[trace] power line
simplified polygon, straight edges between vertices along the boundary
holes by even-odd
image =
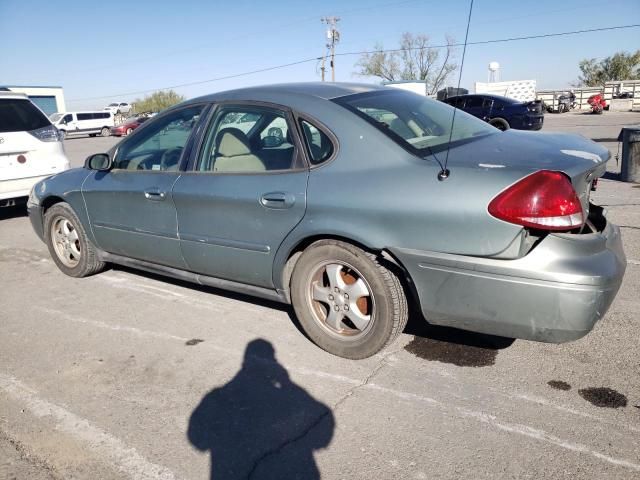
[[[516,41],[564,36],[621,29],[635,28],[640,27],[640,24],[626,25],[588,29],[564,32],[516,37],[470,42],[465,45],[479,45]],[[452,44],[431,45],[427,47],[398,48],[394,49],[371,50],[336,53],[335,56],[371,54],[383,52],[387,53],[419,49],[423,48],[430,49],[464,46],[465,43],[450,43]]]
[[[203,80],[179,84],[168,86],[101,96],[88,97],[66,100],[69,102],[76,102],[88,100],[113,98],[146,93],[157,91],[197,85],[230,79],[279,69],[311,62],[316,62],[323,57],[313,57],[292,62],[234,74]],[[589,33],[636,28],[640,27],[640,24],[632,24],[614,26],[554,33],[497,39],[469,42],[465,45],[480,45],[545,38],[557,37]],[[396,49],[369,50],[335,53],[335,56],[348,56],[368,54],[384,52],[397,52],[405,49]],[[425,48],[443,48],[464,46],[464,43],[455,43],[451,44],[434,45]],[[415,47],[407,50],[415,50],[425,47]]]

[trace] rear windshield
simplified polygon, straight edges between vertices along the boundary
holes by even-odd
[[[27,99],[2,99],[0,102],[0,133],[9,132],[30,131],[52,125],[44,114]]]
[[[416,154],[423,155],[446,148],[450,138],[453,145],[473,140],[477,138],[496,133],[496,129],[484,122],[460,110],[456,111],[453,131],[451,135],[452,118],[455,109],[449,105],[410,92],[389,89],[388,91],[381,90],[336,98],[334,101],[352,111],[371,123],[401,145]]]

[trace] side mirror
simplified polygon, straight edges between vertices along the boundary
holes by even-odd
[[[262,139],[262,143],[263,147],[272,148],[281,146],[284,142],[283,138],[279,136],[267,136]]]
[[[110,170],[112,166],[112,162],[108,154],[104,153],[97,153],[99,154],[94,154],[88,157],[85,161],[84,167],[91,170],[104,171]]]

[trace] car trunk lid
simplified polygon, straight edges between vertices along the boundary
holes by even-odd
[[[509,130],[504,132],[497,133],[451,149],[449,157],[449,165],[453,175],[457,166],[469,168],[496,169],[505,174],[510,170],[514,174],[509,176],[516,181],[523,176],[539,170],[561,171],[568,176],[581,201],[585,212],[589,211],[589,198],[593,181],[604,174],[610,153],[607,149],[581,136],[570,134],[532,132]]]

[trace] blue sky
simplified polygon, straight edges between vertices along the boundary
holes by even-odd
[[[217,0],[168,2],[139,0],[101,2],[0,0],[0,85],[59,85],[64,87],[68,110],[101,107],[114,100],[130,101],[145,94],[123,95],[112,98],[89,98],[151,89],[214,78],[320,56],[324,49],[326,27],[319,20],[324,15],[340,15],[339,27],[342,37],[337,52],[369,50],[378,42],[389,48],[395,47],[403,31],[428,34],[434,44],[443,43],[446,33],[463,42],[469,5],[468,0],[361,0],[312,2],[281,0],[271,2],[240,0],[222,2]],[[540,88],[566,87],[579,76],[578,62],[585,57],[604,57],[620,50],[631,51],[640,47],[640,28],[468,47],[462,78],[462,86],[472,89],[474,81],[486,81],[488,62],[499,61],[502,80],[536,79]],[[609,0],[605,3],[586,0],[538,0],[534,1],[476,0],[469,35],[469,42],[636,23],[640,23],[640,0]],[[279,82],[320,80],[315,61],[268,72],[175,89],[187,97],[244,86]],[[378,81],[354,75],[357,55],[337,58],[337,81]],[[457,84],[457,74],[449,83]]]

